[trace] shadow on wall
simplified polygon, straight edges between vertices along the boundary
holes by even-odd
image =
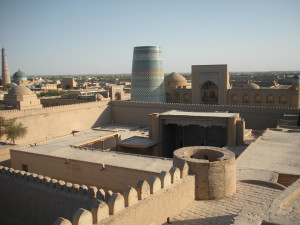
[[[110,124],[112,123],[111,109],[112,111],[111,107],[110,102],[108,106],[105,110],[104,110],[96,121],[92,126],[91,128],[100,127],[98,126]]]

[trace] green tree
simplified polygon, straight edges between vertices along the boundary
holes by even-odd
[[[4,122],[6,122],[4,118],[2,117],[0,117],[0,138],[2,138],[5,134],[5,127],[6,123]]]
[[[0,117],[0,138],[5,135],[6,136],[6,140],[10,140],[14,144],[16,139],[24,137],[27,133],[27,128],[22,125],[23,124],[19,122],[18,124],[16,121],[16,119],[10,119],[6,120],[2,117]]]

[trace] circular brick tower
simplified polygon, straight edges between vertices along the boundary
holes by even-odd
[[[165,102],[164,77],[163,63],[162,56],[162,51],[160,47],[156,46],[140,46],[134,48],[133,59],[132,72],[131,95],[131,100],[134,101],[157,102]]]
[[[11,83],[11,80],[8,66],[4,48],[1,49],[2,53],[2,85],[4,86],[9,83]]]
[[[235,157],[234,153],[226,149],[216,147],[208,146],[192,146],[188,147],[184,147],[174,151],[173,156],[173,165],[176,167],[185,162],[188,164],[190,172],[196,175],[196,181],[195,194],[197,199],[206,199],[204,200],[218,199],[230,196],[236,192],[236,166]]]

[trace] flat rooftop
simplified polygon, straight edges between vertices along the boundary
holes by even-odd
[[[237,162],[237,167],[272,171],[280,173],[287,174],[300,175],[300,129],[286,128],[282,128],[278,129],[269,129],[265,131],[263,135],[250,145],[238,159]]]
[[[148,133],[148,128],[112,125],[90,130],[76,134],[75,136],[68,136],[62,137],[38,144],[34,146],[16,149],[13,150],[24,152],[58,157],[90,162],[100,163],[108,165],[123,167],[154,172],[168,171],[172,166],[172,159],[168,159],[157,157],[129,154],[113,151],[106,151],[77,148],[71,147],[74,145],[105,136],[119,132],[121,135],[121,140],[129,139],[136,136],[147,137]]]
[[[167,116],[192,117],[207,117],[216,118],[214,117],[223,118],[230,118],[235,116],[239,114],[238,113],[234,113],[220,112],[192,112],[184,111],[173,110],[165,112],[159,114],[163,116]]]

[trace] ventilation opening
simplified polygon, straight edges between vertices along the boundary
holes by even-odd
[[[300,176],[298,175],[286,174],[282,174],[280,173],[278,177],[278,179],[277,183],[284,185],[286,187],[287,187],[294,183]]]
[[[22,164],[22,170],[26,172],[28,172],[28,165],[24,164]]]
[[[208,149],[204,149],[200,151],[198,151],[190,156],[191,158],[200,159],[209,160],[209,162],[212,162],[217,161],[222,157],[225,155],[221,152],[216,151]]]

